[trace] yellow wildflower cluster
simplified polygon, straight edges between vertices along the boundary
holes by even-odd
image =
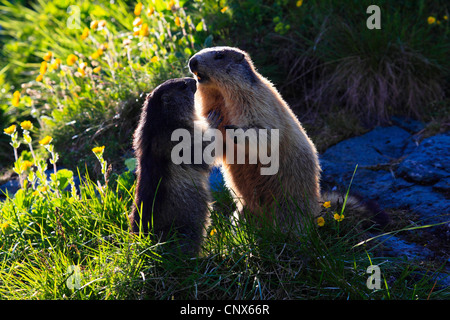
[[[99,146],[101,147],[96,147],[92,149],[93,153],[97,155],[103,154],[105,147],[106,146]]]
[[[39,144],[43,145],[47,145],[52,141],[52,137],[48,136],[44,137],[41,141],[40,139]]]
[[[429,16],[427,19],[427,23],[430,25],[436,24],[439,25],[441,24],[441,21],[437,19],[437,18],[433,16]],[[446,15],[445,14],[442,18],[442,19],[447,21],[448,20],[448,16]]]
[[[74,54],[70,54],[67,58],[66,60],[67,64],[67,65],[71,66],[78,60],[78,56],[77,56]]]
[[[345,218],[344,214],[339,214],[336,212],[334,212],[333,215],[334,220],[340,222]],[[319,227],[321,227],[325,225],[325,220],[323,216],[321,216],[316,219],[316,222]],[[322,205],[325,209],[331,208],[331,201],[325,201]]]
[[[29,170],[33,165],[33,163],[32,162],[28,160],[24,160],[21,165],[21,171],[23,172]]]
[[[4,222],[0,224],[0,228],[2,232],[5,232],[8,228],[10,226],[10,222]]]
[[[19,91],[15,91],[13,94],[12,105],[15,107],[19,106],[20,101],[20,97],[21,95]]]
[[[15,133],[16,129],[16,125],[12,125],[9,127],[4,129],[4,133],[8,135],[11,135]]]
[[[33,123],[32,125],[31,121],[27,120],[22,122],[21,123],[20,125],[23,130],[25,130],[30,131],[33,127]]]
[[[89,28],[87,27],[85,27],[83,31],[81,36],[81,40],[85,40],[89,35]]]
[[[58,58],[54,58],[54,56],[53,52],[49,51],[43,56],[43,60],[41,63],[40,67],[39,74],[36,78],[36,82],[41,82],[43,79],[44,75],[47,71],[48,70],[52,71],[57,69],[61,66],[62,60]]]

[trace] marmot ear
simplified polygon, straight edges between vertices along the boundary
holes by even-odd
[[[240,62],[244,60],[245,59],[245,55],[241,53],[239,53],[239,58],[238,56],[237,62]]]

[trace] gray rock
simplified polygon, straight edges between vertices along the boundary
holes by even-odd
[[[20,189],[20,184],[18,180],[14,179],[11,180],[0,186],[0,197],[5,197],[5,194],[9,194],[10,198],[11,197]]]

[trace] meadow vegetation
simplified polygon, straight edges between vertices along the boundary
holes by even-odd
[[[20,179],[21,189],[13,196],[7,196],[0,204],[0,299],[449,299],[448,292],[435,281],[442,266],[427,262],[418,263],[380,255],[380,244],[374,240],[357,246],[375,227],[353,219],[325,202],[323,219],[307,222],[306,230],[296,238],[287,238],[277,230],[261,230],[243,221],[237,231],[230,216],[234,209],[229,190],[214,191],[213,224],[208,230],[201,258],[190,258],[162,243],[129,234],[127,217],[133,203],[135,180],[131,140],[145,95],[166,79],[189,75],[187,65],[189,57],[202,48],[220,44],[237,46],[250,52],[260,72],[273,81],[312,135],[320,150],[346,137],[364,132],[373,124],[386,123],[393,114],[412,116],[427,122],[434,131],[445,130],[449,122],[449,33],[448,8],[445,1],[377,1],[382,10],[382,30],[368,30],[366,9],[373,1],[323,1],[202,0],[90,1],[35,0],[21,4],[0,0],[0,129],[0,152],[1,180]],[[367,288],[367,266],[380,264],[383,274],[381,289],[373,290]],[[79,12],[79,20],[67,20],[75,12]],[[390,232],[406,230],[411,226],[404,226]]]

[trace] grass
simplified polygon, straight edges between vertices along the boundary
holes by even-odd
[[[380,257],[375,245],[356,246],[371,230],[361,229],[361,222],[350,216],[339,222],[332,219],[332,211],[324,210],[325,226],[318,228],[315,221],[306,221],[303,233],[290,238],[275,228],[256,228],[254,224],[240,220],[238,229],[229,214],[232,202],[229,192],[225,188],[214,193],[215,204],[211,213],[213,224],[208,230],[201,255],[194,258],[186,256],[171,244],[175,237],[164,243],[129,233],[127,215],[130,211],[135,187],[134,179],[117,179],[118,183],[94,181],[85,175],[77,193],[66,191],[55,192],[52,188],[35,193],[32,188],[21,189],[13,198],[9,197],[1,204],[0,299],[114,300],[119,299],[248,299],[265,300],[288,299],[448,299],[448,292],[434,282],[436,268],[431,265],[418,264],[397,258]],[[379,265],[382,273],[382,287],[378,290],[368,290],[366,268],[373,264]]]
[[[308,115],[328,113],[337,108],[362,119],[362,123],[371,125],[386,122],[395,113],[422,119],[427,117],[433,104],[445,101],[444,93],[448,85],[449,66],[447,57],[450,50],[448,38],[449,34],[448,7],[443,1],[428,2],[420,0],[412,2],[402,1],[349,1],[344,7],[340,1],[304,1],[300,7],[295,6],[296,2],[255,0],[242,2],[232,0],[227,2],[232,10],[232,24],[226,24],[218,19],[217,26],[222,28],[219,41],[232,45],[239,41],[240,46],[250,52],[261,72],[274,82],[300,117],[308,119]],[[371,30],[366,27],[368,5],[378,5],[382,11],[381,30]],[[428,24],[427,19],[430,15],[440,22]],[[252,34],[251,38],[247,37],[248,32]],[[445,104],[448,111],[448,100]]]

